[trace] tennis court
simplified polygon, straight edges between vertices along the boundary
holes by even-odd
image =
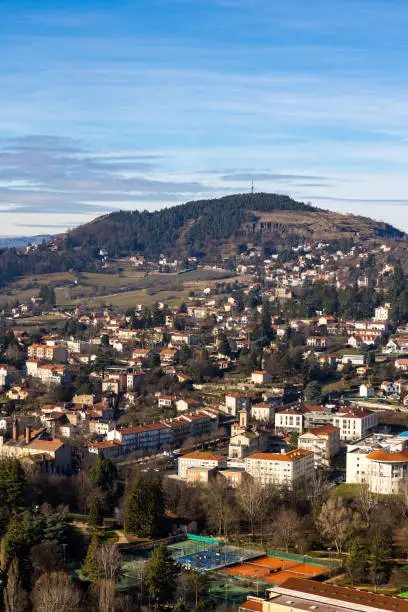
[[[273,585],[279,585],[289,578],[315,578],[323,575],[328,572],[328,568],[321,565],[305,563],[294,560],[266,556],[253,560],[249,560],[224,569],[222,573],[233,577],[262,582]]]
[[[208,571],[217,568],[226,567],[224,566],[239,562],[241,558],[236,555],[229,554],[223,551],[208,550],[202,552],[177,558],[177,562],[187,569],[194,569],[198,571]]]

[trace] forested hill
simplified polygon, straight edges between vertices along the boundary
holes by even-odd
[[[115,212],[97,219],[72,231],[68,239],[73,247],[102,248],[112,256],[126,255],[133,252],[143,253],[149,257],[156,257],[162,254],[179,257],[190,255],[218,257],[221,249],[233,243],[250,241],[279,246],[283,242],[287,244],[298,243],[300,236],[319,239],[337,239],[341,237],[370,237],[387,236],[402,237],[403,233],[386,224],[359,217],[328,212],[294,200],[287,196],[275,194],[257,193],[229,195],[218,199],[194,201],[153,212]]]
[[[352,215],[343,215],[319,209],[307,204],[297,202],[287,196],[275,194],[257,193],[229,195],[218,199],[194,201],[152,212],[144,211],[119,211],[106,215],[56,238],[59,248],[55,250],[55,240],[50,243],[45,242],[36,249],[28,253],[14,248],[0,249],[0,286],[8,283],[20,276],[70,270],[87,271],[99,269],[101,262],[99,252],[102,248],[112,258],[134,254],[142,254],[155,261],[161,254],[181,260],[189,256],[196,256],[205,261],[218,263],[221,256],[232,255],[243,245],[263,245],[265,253],[297,245],[303,240],[330,241],[340,246],[345,241],[359,241],[381,237],[401,239],[406,235],[386,223]]]
[[[286,196],[274,194],[257,193],[226,196],[219,199],[192,201],[184,204],[152,212],[144,211],[120,211],[101,217],[90,223],[73,230],[70,235],[73,246],[96,246],[107,250],[109,254],[115,256],[137,251],[152,257],[165,253],[169,255],[190,253],[205,250],[207,245],[213,241],[221,241],[234,237],[246,222],[256,221],[257,217],[252,211],[314,211],[313,207],[297,202]]]

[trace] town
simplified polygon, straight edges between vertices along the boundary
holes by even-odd
[[[98,257],[106,277],[119,275],[118,266],[138,271],[142,276],[191,274],[218,269],[217,279],[196,281],[185,299],[95,307],[81,296],[73,306],[58,304],[59,280],[40,283],[25,302],[4,303],[1,315],[0,416],[0,465],[5,475],[19,469],[20,492],[7,504],[6,475],[4,485],[5,539],[6,561],[43,544],[15,541],[15,512],[24,497],[30,523],[35,519],[31,504],[61,521],[60,533],[46,545],[63,549],[65,560],[51,548],[42,556],[56,555],[54,568],[74,572],[78,582],[111,585],[99,591],[99,597],[120,598],[139,606],[170,601],[176,596],[190,609],[288,610],[323,601],[326,609],[364,610],[405,609],[404,599],[394,597],[408,589],[408,577],[401,559],[407,553],[408,467],[408,287],[389,241],[380,240],[360,243],[345,240],[343,244],[304,242],[276,253],[244,243],[216,266],[203,266],[196,257],[188,261],[148,261],[141,255],[118,261],[102,249]],[[82,558],[66,541],[68,530],[75,530],[86,548]],[[100,574],[97,566],[108,552],[115,558],[113,577]],[[160,568],[159,574],[170,571],[172,586],[141,558],[148,550]],[[40,248],[58,252],[61,242],[54,239],[45,245],[25,247],[26,253]],[[361,595],[355,586],[380,593]]]

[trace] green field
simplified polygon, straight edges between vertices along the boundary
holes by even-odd
[[[143,304],[150,305],[157,301],[166,301],[172,306],[177,306],[187,299],[190,290],[199,291],[223,279],[227,280],[235,276],[226,271],[197,269],[183,274],[166,274],[152,273],[147,275],[134,270],[126,270],[117,274],[99,273],[90,273],[74,274],[70,272],[55,274],[34,275],[30,277],[23,277],[6,289],[0,295],[0,306],[17,300],[21,303],[29,301],[31,297],[38,295],[42,285],[52,283],[55,289],[57,306],[69,306],[89,303],[95,305],[110,304],[123,308],[131,307],[137,304]]]

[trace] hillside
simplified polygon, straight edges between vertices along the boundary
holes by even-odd
[[[192,255],[213,259],[219,256],[221,249],[231,241],[235,243],[249,240],[254,243],[265,243],[276,247],[298,242],[300,236],[315,239],[337,240],[343,238],[403,237],[403,233],[387,224],[360,217],[329,212],[293,200],[287,196],[273,194],[257,193],[253,194],[239,194],[211,200],[201,200],[152,212],[143,211],[117,212],[101,217],[88,224],[81,226],[70,233],[70,240],[73,247],[106,249],[111,256],[121,256],[138,251],[150,257],[157,257],[162,253],[170,256],[181,257]]]
[[[20,277],[36,274],[62,273],[70,270],[96,272],[100,270],[101,262],[99,255],[100,248],[108,252],[110,258],[125,257],[136,253],[143,254],[148,258],[157,260],[161,254],[181,260],[189,256],[196,256],[207,262],[219,262],[221,256],[236,253],[238,245],[262,245],[270,250],[285,248],[299,244],[299,239],[330,241],[340,246],[343,240],[359,241],[380,238],[402,239],[405,234],[389,225],[366,218],[329,212],[278,194],[255,193],[230,195],[219,199],[194,201],[152,212],[144,211],[119,211],[100,217],[89,223],[81,226],[47,244],[43,244],[29,253],[13,248],[5,248],[0,251],[0,286],[9,283]]]

